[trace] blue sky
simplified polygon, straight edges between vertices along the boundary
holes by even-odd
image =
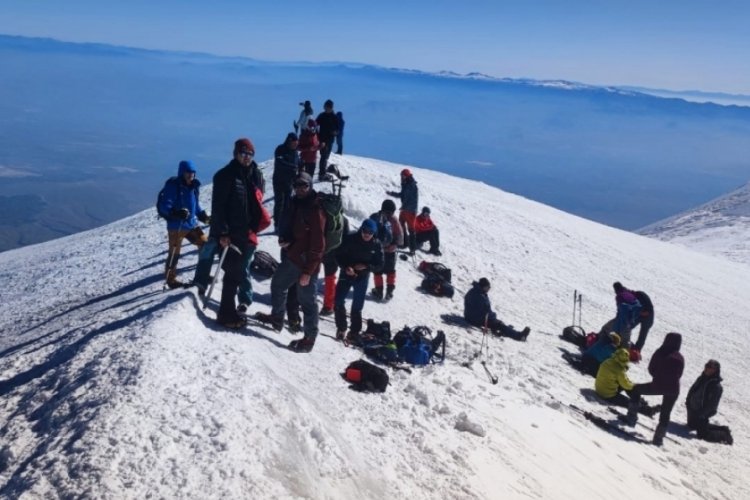
[[[157,49],[186,50],[282,61],[348,61],[427,70],[477,71],[500,77],[527,77],[541,79],[566,79],[595,84],[634,85],[681,90],[699,90],[750,94],[750,2],[731,0],[716,2],[689,0],[678,1],[490,0],[445,1],[441,0],[317,1],[252,2],[239,0],[189,1],[165,0],[96,1],[92,0],[51,1],[3,0],[0,4],[0,33],[51,37],[69,41],[98,42]]]

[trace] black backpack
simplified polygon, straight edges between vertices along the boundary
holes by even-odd
[[[261,250],[257,250],[254,255],[251,267],[252,270],[261,275],[268,277],[272,276],[279,265],[279,262],[269,253]]]
[[[385,392],[386,388],[389,383],[389,376],[385,370],[366,361],[360,359],[349,364],[345,371],[341,374],[344,379],[352,384],[349,388],[361,392]]]
[[[441,277],[445,281],[449,283],[452,281],[452,273],[451,269],[442,264],[438,262],[433,262],[423,261],[419,264],[418,268],[420,272],[427,276],[434,275]]]
[[[421,284],[421,288],[430,294],[439,297],[445,297],[452,298],[454,294],[454,289],[450,282],[445,280],[439,274],[428,274],[423,280]]]
[[[170,177],[165,183],[161,190],[159,191],[155,205],[158,217],[168,219],[170,216],[170,214],[164,214],[160,212],[159,207],[162,202],[165,198],[166,194],[166,189],[170,184],[174,184],[178,183],[178,177]]]

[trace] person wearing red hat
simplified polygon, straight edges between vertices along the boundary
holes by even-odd
[[[401,202],[401,206],[399,216],[399,221],[404,231],[405,239],[408,243],[411,255],[415,254],[417,242],[416,244],[415,220],[418,209],[418,188],[417,183],[409,169],[406,168],[401,171],[401,191],[385,191],[390,196],[400,198]]]
[[[224,273],[221,299],[217,320],[220,324],[229,328],[240,328],[246,323],[240,313],[245,311],[252,301],[252,286],[250,281],[249,268],[257,243],[257,233],[270,224],[270,216],[263,206],[263,176],[254,160],[255,148],[249,139],[243,138],[236,141],[234,147],[234,158],[213,176],[212,212],[210,237],[218,241],[220,248],[227,248],[231,243],[239,252],[232,250],[227,252],[223,265]],[[235,300],[236,294],[240,300],[240,310],[236,307]]]

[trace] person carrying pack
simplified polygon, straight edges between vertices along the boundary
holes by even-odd
[[[199,194],[200,182],[196,177],[196,170],[194,165],[190,160],[180,161],[178,168],[178,175],[167,180],[158,195],[156,205],[158,214],[166,219],[169,245],[168,257],[165,263],[165,284],[170,288],[177,288],[185,285],[177,280],[176,270],[181,251],[182,240],[186,239],[200,250],[207,241],[207,237],[199,226],[198,221],[205,223],[210,222],[210,217],[200,205]]]
[[[390,300],[394,294],[396,282],[396,249],[403,244],[403,233],[400,225],[395,217],[396,205],[392,200],[387,199],[382,202],[380,211],[373,214],[369,217],[377,224],[377,232],[376,236],[383,249],[383,268],[374,273],[374,287],[371,292],[376,300]],[[384,295],[384,273],[387,287]]]

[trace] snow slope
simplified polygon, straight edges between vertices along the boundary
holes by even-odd
[[[750,181],[749,183],[729,193],[700,206],[642,228],[638,233],[665,241],[679,244],[707,254],[722,256],[736,262],[750,264]]]
[[[412,167],[421,189],[420,204],[430,206],[442,234],[445,264],[452,268],[458,292],[453,300],[429,297],[416,290],[421,278],[411,262],[399,261],[396,300],[384,305],[367,301],[364,316],[390,320],[393,326],[424,324],[445,330],[449,339],[447,363],[406,372],[390,371],[392,385],[383,395],[350,392],[338,373],[360,354],[333,341],[334,324],[321,320],[322,333],[312,354],[297,354],[283,348],[294,336],[252,326],[241,332],[226,331],[214,325],[216,303],[204,314],[193,290],[162,291],[165,232],[152,210],[78,235],[0,254],[0,329],[0,498],[171,498],[597,498],[616,490],[635,498],[748,498],[750,463],[747,431],[749,386],[743,382],[748,366],[744,350],[748,343],[750,275],[748,267],[590,222],[476,182]],[[657,321],[643,352],[647,360],[669,330],[683,332],[686,363],[683,395],[710,356],[722,360],[726,391],[716,420],[733,425],[735,447],[708,444],[685,436],[683,396],[674,411],[668,439],[662,449],[621,439],[596,428],[564,404],[573,403],[607,417],[606,409],[590,398],[593,381],[568,368],[559,355],[570,346],[556,336],[571,320],[571,298],[574,288],[584,293],[583,314],[586,329],[596,329],[613,314],[611,283],[615,280],[650,292],[657,309]],[[478,362],[471,369],[461,366],[479,347],[480,334],[441,324],[440,313],[461,313],[463,292],[481,275],[492,279],[491,297],[500,317],[518,326],[533,327],[528,343],[492,338],[487,366],[501,381],[492,386]],[[347,213],[356,221],[379,208],[384,190],[395,187],[401,165],[348,156],[334,160],[353,179],[345,189]],[[257,282],[254,310],[268,310],[269,280]],[[631,379],[646,382],[645,362],[631,368]],[[180,263],[189,279],[196,257],[193,250]],[[263,236],[259,247],[276,254],[275,237]]]

